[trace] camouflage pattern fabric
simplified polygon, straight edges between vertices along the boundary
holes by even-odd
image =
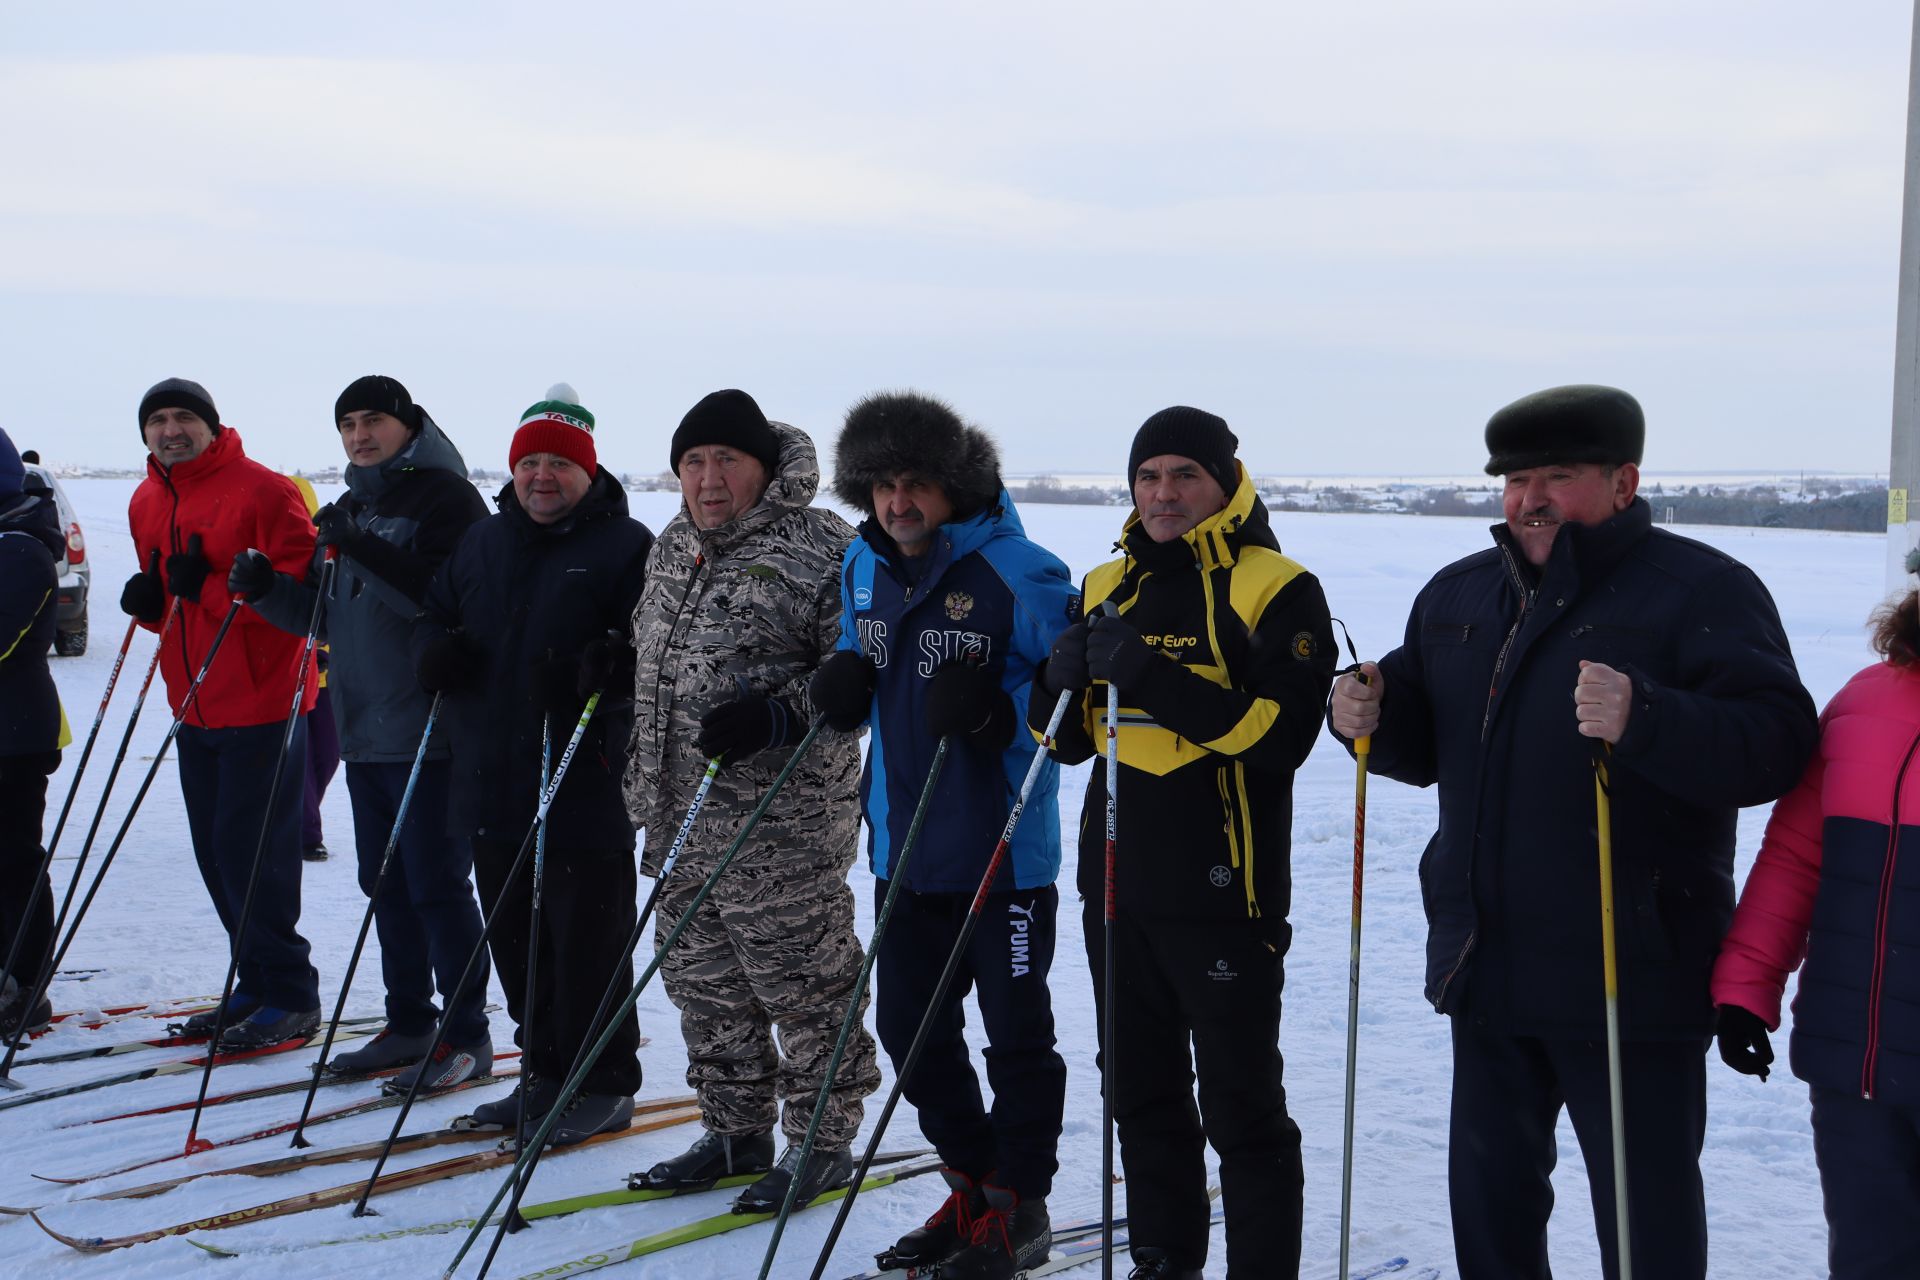
[[[708,1129],[740,1135],[770,1129],[778,1097],[793,1099],[786,1132],[802,1137],[864,953],[855,934],[847,877],[858,848],[859,745],[856,737],[823,731],[661,969],[668,996],[680,1010],[689,1054],[688,1081],[698,1091]],[[814,718],[807,682],[839,640],[839,560],[854,531],[834,513],[809,506],[820,485],[816,451],[804,432],[776,421],[781,463],[756,507],[717,530],[698,530],[683,508],[656,540],[632,630],[637,659],[634,727],[625,785],[628,814],[647,834],[642,869],[655,877],[707,764],[695,745],[700,718],[718,705],[753,692],[780,697],[805,721]],[[720,770],[658,907],[659,937],[672,926],[790,756],[778,749],[731,762]],[[830,1149],[849,1143],[863,1115],[860,1100],[879,1084],[874,1041],[862,1025],[850,1041],[819,1141]],[[786,1060],[780,1065],[770,1029],[776,1025]]]
[[[831,813],[802,812],[776,821],[771,811],[757,829],[753,844],[781,848],[786,857],[730,866],[663,963],[662,974],[669,997],[680,1011],[689,1062],[686,1081],[698,1094],[707,1129],[738,1135],[769,1131],[778,1119],[789,1143],[798,1144],[804,1137],[864,956],[853,926],[854,902],[846,878],[857,850],[858,818],[852,807],[835,804]],[[865,1113],[861,1100],[880,1084],[874,1040],[865,1027],[863,998],[861,1018],[837,1073],[815,1145],[825,1150],[845,1149],[854,1141]],[[677,869],[656,914],[656,947],[687,907],[702,881]],[[745,815],[709,826],[704,809],[700,825],[718,838],[731,840]],[[799,856],[810,844],[815,852],[805,861]],[[802,839],[790,826],[815,833]],[[769,1031],[779,1032],[779,1054]],[[776,1098],[786,1102],[776,1118]]]

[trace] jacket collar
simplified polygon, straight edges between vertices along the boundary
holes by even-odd
[[[1603,580],[1652,529],[1651,508],[1645,499],[1636,497],[1629,506],[1598,525],[1563,525],[1558,532],[1546,564],[1536,571],[1530,566],[1505,522],[1491,526],[1492,536],[1516,571],[1543,588],[1550,583],[1574,589]]]
[[[1277,550],[1279,545],[1272,532],[1268,514],[1243,463],[1236,462],[1239,480],[1225,507],[1176,539],[1158,544],[1145,531],[1136,508],[1124,524],[1119,548],[1150,569],[1167,569],[1192,562],[1204,570],[1233,566],[1244,546],[1262,546]]]
[[[930,585],[940,577],[950,565],[981,549],[999,537],[1025,537],[1024,526],[1007,490],[1003,487],[992,504],[968,519],[944,524],[935,531],[926,571],[918,580]],[[879,560],[896,577],[900,576],[895,566],[900,557],[898,546],[872,515],[859,524],[858,534],[875,552]]]
[[[239,433],[232,427],[223,425],[214,435],[208,447],[196,457],[169,467],[163,467],[149,454],[147,468],[149,477],[177,488],[183,483],[193,483],[232,462],[246,457]]]
[[[421,410],[421,425],[407,445],[390,458],[370,468],[349,463],[342,474],[348,489],[358,499],[371,504],[407,474],[425,470],[446,470],[465,478],[467,471],[462,455],[433,419]]]
[[[629,511],[624,490],[604,467],[597,467],[595,476],[586,493],[572,511],[560,521],[545,525],[533,521],[518,501],[511,478],[495,499],[498,508],[525,537],[562,537],[586,522],[611,516],[626,517]]]
[[[816,446],[806,432],[783,422],[769,421],[780,448],[776,469],[759,501],[745,513],[710,531],[694,525],[684,499],[677,519],[684,520],[693,531],[703,553],[715,557],[782,520],[789,512],[809,506],[818,492],[820,476]]]

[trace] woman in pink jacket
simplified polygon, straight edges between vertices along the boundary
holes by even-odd
[[[1722,1057],[1735,1070],[1764,1077],[1773,1058],[1766,1032],[1778,1028],[1785,977],[1803,962],[1789,1055],[1793,1073],[1810,1085],[1814,1141],[1829,1229],[1829,1268],[1835,1280],[1910,1274],[1920,1258],[1920,591],[1874,614],[1872,643],[1886,659],[1856,674],[1823,711],[1821,744],[1797,788],[1777,802],[1712,977]]]

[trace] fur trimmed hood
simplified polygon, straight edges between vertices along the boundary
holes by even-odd
[[[1002,489],[997,448],[985,430],[966,424],[944,401],[912,391],[874,393],[850,408],[835,447],[833,492],[844,504],[873,516],[872,490],[876,482],[907,471],[940,485],[954,508],[954,520],[965,520],[992,505]]]

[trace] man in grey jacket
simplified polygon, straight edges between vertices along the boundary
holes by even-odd
[[[655,876],[711,756],[724,764],[660,900],[655,924],[662,934],[677,920],[803,735],[814,711],[806,691],[812,674],[837,643],[840,624],[838,563],[854,531],[834,513],[811,505],[820,481],[814,445],[799,429],[768,420],[746,392],[725,389],[707,396],[688,413],[673,437],[670,459],[686,503],[655,543],[633,628],[637,665],[635,730],[626,787],[629,816],[648,831],[643,870]],[[706,1133],[686,1152],[648,1171],[648,1186],[688,1188],[735,1173],[767,1171],[735,1201],[740,1212],[777,1210],[794,1178],[799,1204],[846,1180],[865,1098],[879,1083],[874,1040],[858,1026],[835,1078],[813,1153],[802,1170],[798,1154],[862,961],[847,876],[857,851],[859,747],[852,735],[821,734],[662,965],[667,994],[680,1011],[689,1060],[687,1079],[698,1091]],[[776,1119],[789,1143],[778,1165],[772,1159]]]
[[[415,679],[408,653],[411,624],[432,576],[468,527],[488,513],[457,448],[398,380],[373,374],[350,383],[336,402],[334,417],[347,460],[347,496],[314,514],[319,550],[306,583],[277,572],[257,551],[236,556],[228,584],[275,626],[303,635],[311,617],[322,555],[339,561],[322,618],[332,657],[328,677],[352,802],[360,885],[371,895],[432,703]],[[329,1070],[346,1073],[426,1062],[425,1089],[443,1088],[491,1070],[491,1035],[483,1009],[485,970],[455,1003],[444,1043],[430,1042],[437,1020],[435,989],[446,999],[479,939],[482,925],[470,880],[472,849],[447,832],[449,749],[437,728],[374,906],[386,992],[387,1025],[372,1042],[332,1059]],[[395,1080],[394,1088],[409,1088],[415,1067]]]

